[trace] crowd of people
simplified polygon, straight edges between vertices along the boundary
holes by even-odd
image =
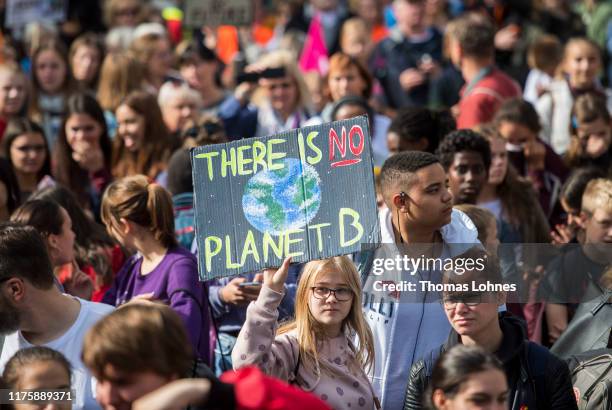
[[[7,19],[0,26],[0,386],[15,392],[46,391],[67,393],[50,407],[34,407],[19,399],[0,408],[147,409],[205,408],[210,409],[572,409],[594,397],[580,390],[570,357],[611,354],[612,333],[612,131],[612,2],[601,0],[251,0],[252,24],[187,27],[186,0],[65,0],[65,16],[60,22],[34,22],[17,27]],[[279,268],[200,282],[190,148],[262,136],[367,114],[375,180],[382,248],[297,265],[287,258]],[[389,277],[398,283],[410,276],[442,285],[442,291],[378,292],[372,262],[391,249],[439,258],[484,260],[484,269],[459,272],[423,268]],[[515,290],[452,291],[454,285],[513,283]],[[598,381],[612,382],[610,368]],[[358,181],[341,189],[363,190]]]

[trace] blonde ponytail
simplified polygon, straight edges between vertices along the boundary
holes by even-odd
[[[151,228],[156,240],[163,244],[165,247],[170,248],[177,245],[174,228],[174,216],[171,196],[162,186],[156,183],[150,183],[147,187],[148,192],[147,209],[151,219]]]
[[[174,229],[174,217],[171,196],[165,189],[156,183],[151,183],[143,174],[120,179],[112,183],[107,189],[103,197],[101,214],[102,220],[107,226],[111,226],[123,218],[149,230],[157,241],[167,248],[172,248],[177,246]]]

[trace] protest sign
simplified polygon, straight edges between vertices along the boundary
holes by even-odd
[[[66,17],[67,4],[66,0],[7,0],[5,20],[5,26],[12,28],[19,28],[26,25],[27,23],[45,21],[55,23],[64,21]]]
[[[206,280],[216,277],[230,276],[280,265],[285,257],[291,256],[294,262],[302,262],[361,251],[362,244],[375,244],[380,242],[380,229],[378,221],[369,130],[367,117],[362,116],[347,120],[289,131],[272,136],[245,139],[228,143],[194,148],[191,153],[195,197],[196,229],[199,259],[200,279]]]
[[[253,21],[253,0],[186,0],[185,15],[186,17],[185,24],[190,27],[200,28],[204,26],[233,25],[235,26],[244,25],[250,25]]]

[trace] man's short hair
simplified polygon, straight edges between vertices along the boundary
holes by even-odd
[[[581,211],[590,216],[598,209],[602,209],[609,212],[612,211],[612,180],[604,178],[597,178],[588,183],[582,197]]]
[[[185,327],[180,317],[168,306],[154,303],[144,305],[134,304],[121,307],[99,321],[87,332],[83,346],[82,359],[86,366],[99,378],[104,378],[105,365],[111,364],[119,372],[134,373],[151,371],[159,375],[167,377],[187,375],[193,360],[192,350]]]
[[[486,138],[474,131],[469,129],[462,129],[450,133],[443,139],[437,151],[438,158],[444,169],[448,171],[454,160],[455,153],[470,151],[481,154],[486,171],[488,172],[491,161],[491,154],[490,145]]]
[[[418,151],[405,151],[394,155],[388,158],[383,164],[380,175],[380,184],[384,197],[386,192],[398,185],[406,187],[411,184],[415,173],[419,170],[433,164],[439,163],[438,157],[430,153]]]
[[[18,277],[26,280],[38,289],[48,289],[54,285],[54,275],[52,267],[45,242],[37,230],[33,227],[11,222],[0,224],[0,280],[7,279],[13,277]]]
[[[484,58],[491,57],[494,53],[494,47],[495,29],[492,23],[488,19],[480,18],[476,18],[469,13],[451,21],[449,25],[448,35],[459,43],[464,56],[476,58]]]

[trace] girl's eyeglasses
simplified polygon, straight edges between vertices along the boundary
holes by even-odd
[[[336,289],[324,287],[311,287],[313,294],[317,299],[321,299],[325,300],[333,293],[336,299],[341,302],[350,300],[353,296],[353,292],[348,288],[336,288]]]

